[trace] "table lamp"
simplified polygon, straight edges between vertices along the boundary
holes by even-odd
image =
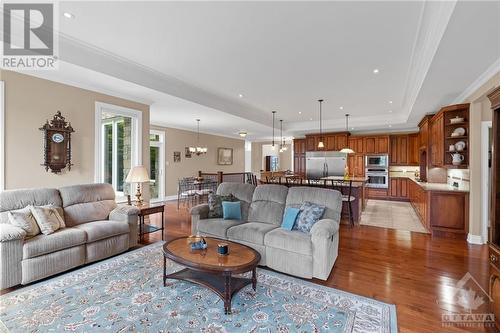
[[[125,181],[128,183],[137,183],[137,190],[135,195],[136,197],[136,205],[140,205],[143,203],[141,189],[141,183],[147,182],[151,181],[150,180],[147,169],[144,166],[140,165],[132,168],[129,172],[127,176]]]

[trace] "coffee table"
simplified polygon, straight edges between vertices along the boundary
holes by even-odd
[[[168,242],[163,245],[164,260],[163,275],[163,283],[166,287],[166,279],[175,279],[187,281],[203,286],[210,289],[218,295],[224,302],[224,306],[225,314],[231,314],[231,302],[233,295],[247,285],[251,283],[254,290],[256,290],[256,268],[261,258],[260,254],[250,247],[237,243],[215,238],[205,237],[208,247],[204,250],[191,250],[188,237],[181,237]],[[187,267],[185,269],[168,275],[166,273],[166,258]],[[229,254],[224,256],[217,254],[217,244],[222,242],[228,244]],[[232,275],[242,273],[252,271],[252,278],[236,277]]]

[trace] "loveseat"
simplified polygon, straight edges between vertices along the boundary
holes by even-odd
[[[315,278],[326,280],[329,276],[338,254],[339,234],[338,234],[342,201],[340,192],[334,190],[308,187],[294,187],[288,188],[282,185],[257,185],[234,183],[221,183],[217,190],[217,194],[225,196],[234,195],[241,203],[241,220],[225,220],[221,218],[208,218],[209,208],[208,204],[202,204],[191,208],[192,226],[192,233],[207,236],[230,240],[250,246],[259,252],[261,256],[260,264],[285,273],[305,278]],[[315,223],[308,234],[297,230],[287,231],[281,227],[284,212],[287,207],[298,208],[305,202],[326,206],[322,219]]]
[[[0,289],[8,288],[20,284],[27,284],[78,266],[103,259],[125,251],[137,244],[138,208],[130,206],[116,206],[114,189],[108,184],[89,184],[63,187],[58,189],[29,189],[4,191],[0,193]],[[24,208],[28,206],[55,206],[67,226],[48,235],[40,234],[28,238],[26,232],[22,229],[9,223],[8,212]]]

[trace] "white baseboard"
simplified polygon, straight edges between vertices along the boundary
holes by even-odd
[[[471,244],[473,244],[482,245],[486,243],[483,241],[483,237],[478,235],[473,235],[469,233],[467,237],[467,242]]]
[[[164,201],[172,201],[177,200],[177,195],[170,195],[172,196],[168,196],[164,197]]]

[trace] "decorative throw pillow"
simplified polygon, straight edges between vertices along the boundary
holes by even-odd
[[[208,215],[209,218],[222,218],[223,216],[222,202],[227,201],[231,202],[237,200],[233,195],[224,196],[215,194],[209,194],[208,199],[209,212]]]
[[[22,229],[27,233],[27,237],[32,237],[37,235],[40,233],[40,229],[32,212],[30,206],[28,206],[22,209],[10,211],[8,213],[9,223]]]
[[[309,202],[304,202],[300,208],[300,212],[297,218],[297,220],[293,229],[301,231],[306,233],[310,232],[310,231],[314,224],[320,220],[323,215],[325,210],[325,206],[319,205]]]
[[[297,217],[300,212],[299,208],[288,207],[287,209],[286,207],[281,227],[282,228],[286,230],[291,231],[295,224]]]
[[[42,233],[46,235],[52,234],[57,230],[66,226],[63,219],[55,207],[51,206],[45,206],[41,207],[37,206],[30,206],[31,210]]]
[[[228,201],[224,201],[222,202],[223,212],[223,219],[226,220],[241,220],[241,202],[239,201],[232,202]]]

